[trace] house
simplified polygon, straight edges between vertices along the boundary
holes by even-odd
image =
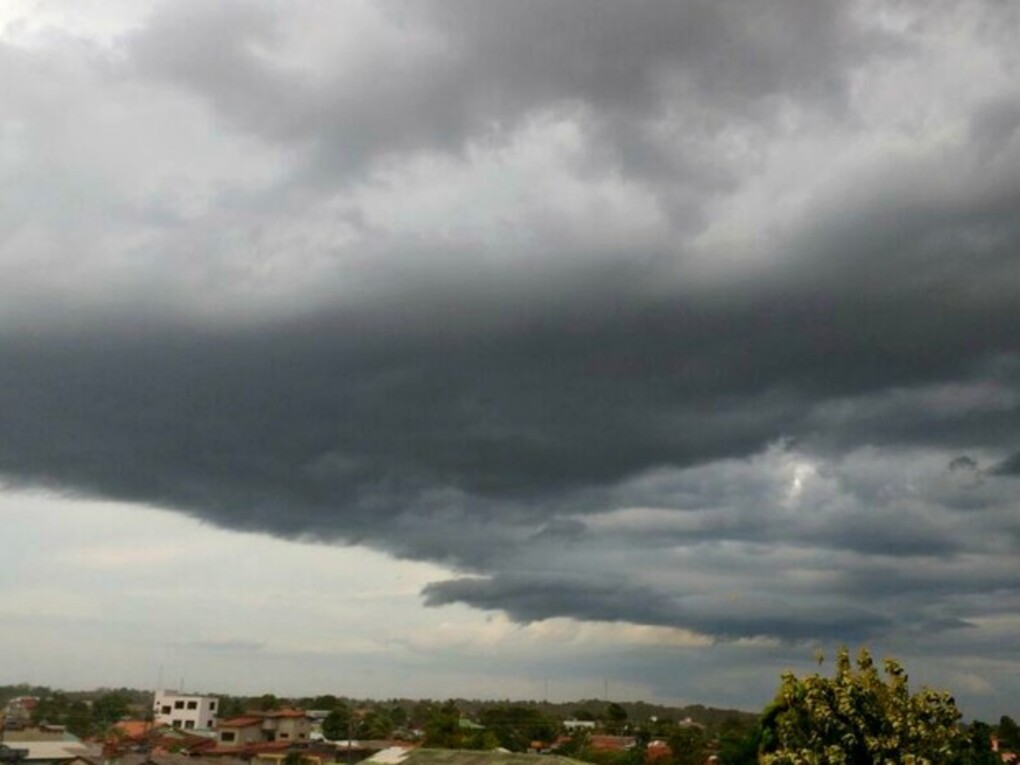
[[[335,747],[328,747],[315,749],[303,747],[299,749],[292,746],[287,749],[264,749],[253,751],[249,765],[281,765],[296,753],[303,765],[331,765],[337,761],[337,751]]]
[[[217,726],[217,740],[220,745],[234,747],[263,742],[262,725],[262,718],[254,715],[245,715],[220,721]]]
[[[164,725],[157,725],[144,721],[120,721],[113,726],[103,743],[102,753],[104,765],[112,765],[128,755],[140,753],[161,754],[178,753],[192,755],[201,753],[216,746],[216,741],[213,733],[209,731],[185,730]]]
[[[5,706],[3,712],[3,728],[10,730],[19,730],[31,724],[32,714],[38,705],[39,699],[35,697],[23,696],[10,699]]]
[[[308,742],[312,731],[312,721],[303,710],[291,709],[283,709],[274,711],[249,712],[244,715],[219,722],[217,726],[219,746],[235,747],[261,743],[284,742]]]
[[[163,690],[155,694],[153,713],[155,723],[188,730],[213,728],[217,718],[218,698],[213,696],[189,695]]]
[[[4,731],[3,738],[6,742],[36,741],[34,742],[50,741],[79,742],[78,738],[66,730],[66,726],[60,725],[41,724],[39,725]]]

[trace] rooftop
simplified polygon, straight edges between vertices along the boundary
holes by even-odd
[[[581,765],[577,760],[555,755],[539,755],[494,751],[450,750],[436,749],[394,747],[380,752],[364,761],[373,765]]]

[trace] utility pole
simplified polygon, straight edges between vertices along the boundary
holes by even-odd
[[[347,765],[352,765],[353,759],[353,754],[352,750],[353,742],[354,722],[355,724],[354,715],[354,710],[352,709],[348,718],[348,734],[346,759]]]

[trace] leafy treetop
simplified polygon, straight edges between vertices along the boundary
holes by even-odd
[[[947,693],[926,688],[914,694],[909,691],[907,674],[899,663],[891,659],[884,660],[884,678],[879,674],[869,653],[861,649],[854,667],[844,647],[838,653],[834,677],[828,679],[816,673],[800,678],[789,672],[783,674],[779,690],[774,701],[765,711],[762,722],[761,765],[944,765],[954,762],[966,744],[958,724],[960,717],[953,698]]]

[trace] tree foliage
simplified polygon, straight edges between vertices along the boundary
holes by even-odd
[[[690,725],[676,728],[668,738],[668,742],[673,754],[672,761],[674,765],[702,765],[708,757],[708,741],[704,729],[697,725]]]
[[[70,733],[80,737],[87,737],[96,732],[96,724],[93,718],[91,706],[85,701],[81,699],[73,699],[67,694],[57,691],[41,699],[32,714],[32,719],[34,724],[46,723],[56,725],[64,725]]]
[[[999,739],[1001,747],[1006,750],[1016,752],[1020,747],[1020,726],[1008,715],[1003,715],[997,727],[997,735]]]
[[[113,691],[102,695],[93,701],[91,710],[94,725],[100,730],[104,730],[130,714],[131,700],[127,694],[117,691]]]
[[[718,726],[717,733],[717,756],[719,765],[757,765],[757,759],[761,736],[761,730],[758,721],[752,721],[737,717],[729,717]]]
[[[382,707],[376,707],[365,713],[359,723],[359,737],[366,739],[388,739],[392,734],[395,726],[388,710]]]
[[[551,742],[557,735],[558,726],[556,722],[545,716],[537,708],[518,705],[496,705],[483,710],[479,716],[479,722],[494,734],[498,745],[514,752],[526,752],[533,741]]]
[[[257,709],[261,711],[273,711],[278,710],[281,706],[281,702],[274,694],[266,693],[259,698],[257,702]]]
[[[834,677],[830,679],[815,673],[800,679],[791,673],[784,673],[776,699],[763,715],[760,763],[764,765],[939,765],[952,762],[965,746],[958,723],[960,715],[951,696],[944,692],[924,689],[912,695],[909,690],[907,674],[895,660],[884,661],[884,680],[866,649],[861,651],[854,667],[846,648],[839,650]]]
[[[464,748],[464,733],[460,725],[460,712],[455,702],[451,700],[439,707],[432,710],[425,725],[424,747],[441,748],[455,749]]]
[[[337,702],[323,720],[322,725],[322,732],[324,737],[328,740],[333,741],[346,740],[349,736],[349,728],[351,720],[351,714],[347,705],[341,702]]]
[[[980,721],[973,721],[963,733],[962,747],[954,759],[954,765],[1000,765],[1001,761],[998,755],[992,750],[991,745],[992,727],[985,723]]]
[[[616,734],[625,733],[627,726],[628,714],[625,708],[621,705],[612,701],[606,708],[604,727],[608,732]]]

